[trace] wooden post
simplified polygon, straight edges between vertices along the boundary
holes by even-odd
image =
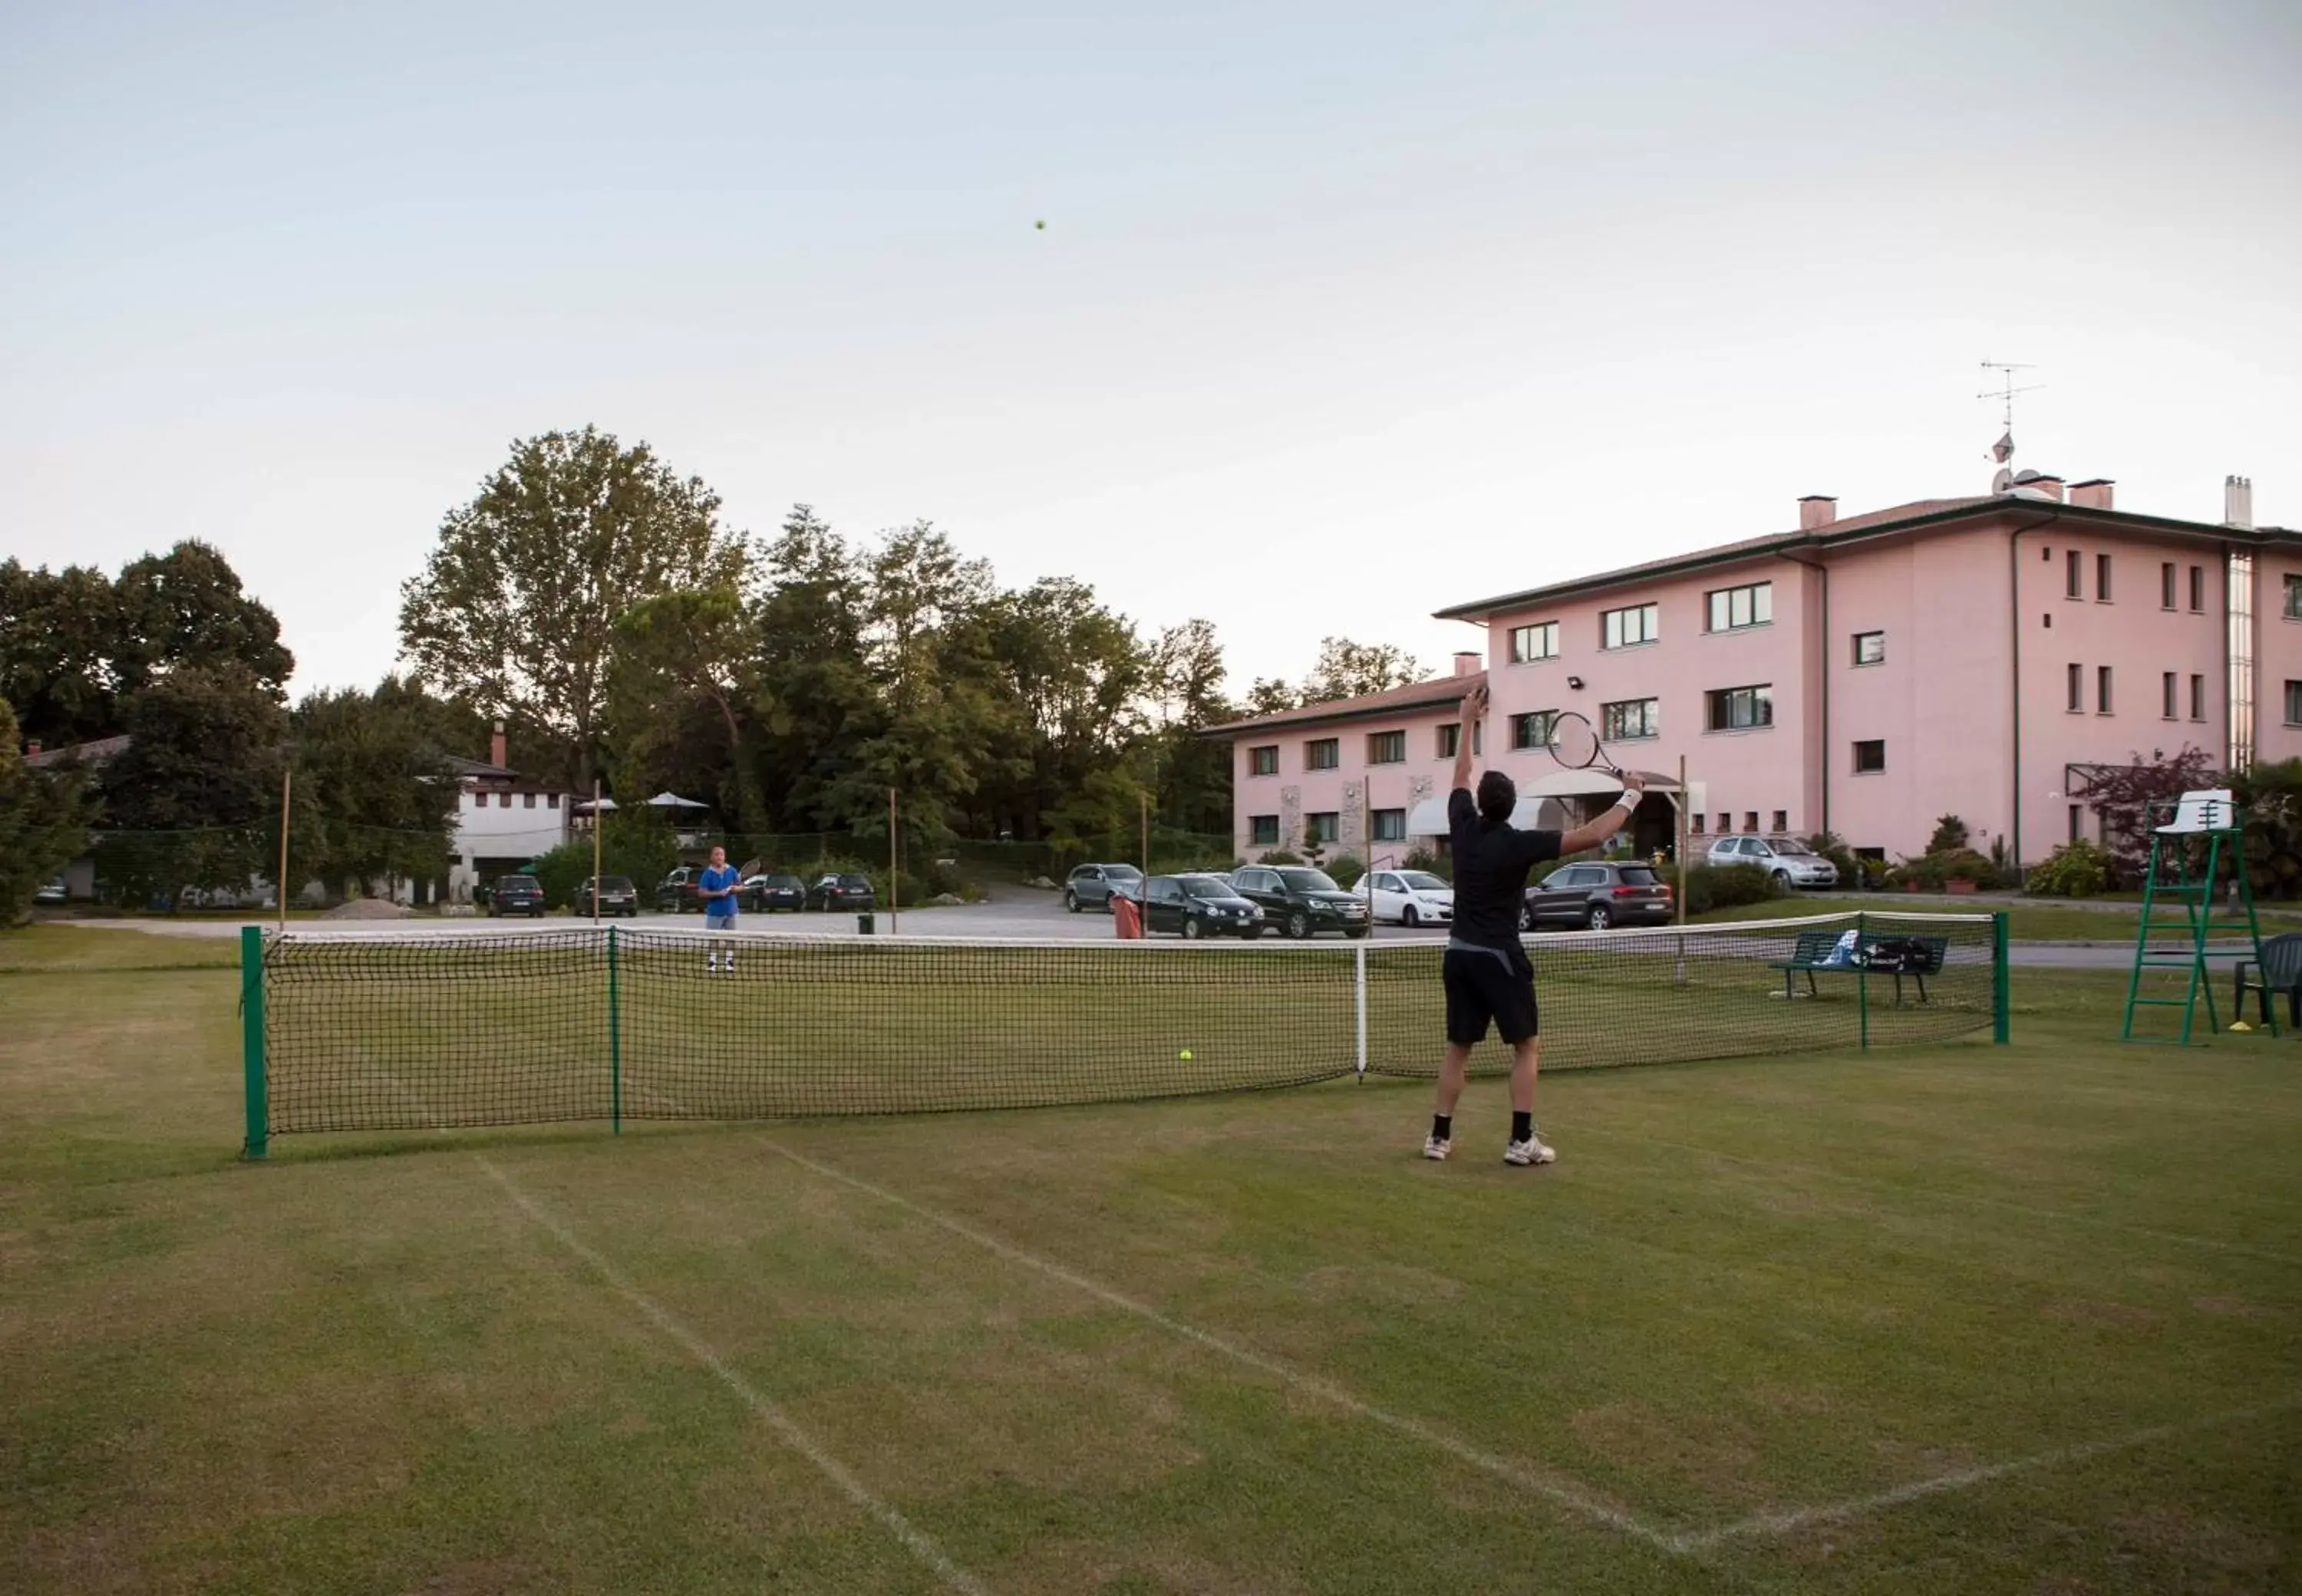
[[[1677,867],[1678,890],[1675,896],[1675,917],[1677,924],[1684,927],[1690,865],[1687,856],[1688,831],[1686,770],[1686,758],[1683,753],[1678,760],[1678,780],[1675,803],[1676,830],[1675,861]]]
[[[594,838],[594,873],[592,885],[592,920],[595,926],[599,923],[603,848],[600,807],[601,796],[601,784],[595,775],[591,818]]]
[[[281,932],[285,930],[288,900],[289,842],[292,794],[292,770],[283,767],[281,810],[281,832],[278,874],[276,883],[277,920]]]
[[[900,899],[897,800],[896,789],[892,786],[888,790],[888,822],[890,871],[890,934],[900,934]]]
[[[1139,794],[1140,837],[1144,875],[1147,878],[1152,874],[1152,867],[1148,836],[1148,794]]]

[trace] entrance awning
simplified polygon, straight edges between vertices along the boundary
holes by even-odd
[[[1572,824],[1563,799],[1584,797],[1612,798],[1622,791],[1621,782],[1605,771],[1594,768],[1576,769],[1556,769],[1518,785],[1518,801],[1510,823],[1521,828],[1565,829]],[[1407,818],[1407,830],[1410,836],[1443,836],[1449,833],[1445,798],[1432,798],[1414,805]],[[1640,771],[1648,794],[1675,800],[1677,791],[1676,777],[1658,773]],[[1686,796],[1691,806],[1704,803],[1704,783],[1689,781]]]

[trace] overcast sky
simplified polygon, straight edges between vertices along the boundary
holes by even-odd
[[[1476,634],[1427,617],[1439,605],[1793,525],[1800,493],[1836,492],[1843,512],[1987,487],[1995,408],[1977,399],[1983,358],[2037,363],[2016,416],[2022,465],[2118,478],[2121,507],[2218,520],[2224,473],[2254,475],[2258,520],[2302,523],[2302,5],[2256,3],[1567,4],[1342,4],[502,5],[0,4],[0,556],[108,566],[189,535],[214,542],[281,618],[302,688],[372,682],[395,660],[397,589],[515,437],[593,422],[716,486],[731,525],[767,534],[797,500],[857,534],[928,517],[1012,584],[1069,573],[1147,626],[1207,616],[1228,643],[1236,692],[1254,675],[1302,676],[1323,633],[1404,643],[1434,664]]]

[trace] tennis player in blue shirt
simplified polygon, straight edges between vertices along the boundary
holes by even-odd
[[[701,873],[698,885],[708,931],[735,932],[737,923],[737,888],[741,880],[739,872],[727,863],[724,847],[713,848],[710,865]],[[710,953],[709,968],[715,974],[721,969],[721,953],[715,945]],[[725,968],[730,975],[735,971],[735,955],[732,945],[725,954]]]

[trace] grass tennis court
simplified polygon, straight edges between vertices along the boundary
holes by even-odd
[[[2015,971],[2014,1041],[1560,1073],[1545,1082],[1539,1117],[1562,1162],[1540,1172],[1503,1168],[1501,1086],[1472,1086],[1451,1165],[1420,1162],[1425,1088],[1380,1079],[1178,1102],[749,1126],[648,1125],[281,1139],[268,1167],[239,1163],[238,982],[222,951],[61,928],[0,937],[0,1571],[9,1591],[1674,1591],[2241,1592],[2298,1588],[2302,1551],[2302,1043],[2235,1037],[2184,1053],[2112,1044],[2124,977]]]

